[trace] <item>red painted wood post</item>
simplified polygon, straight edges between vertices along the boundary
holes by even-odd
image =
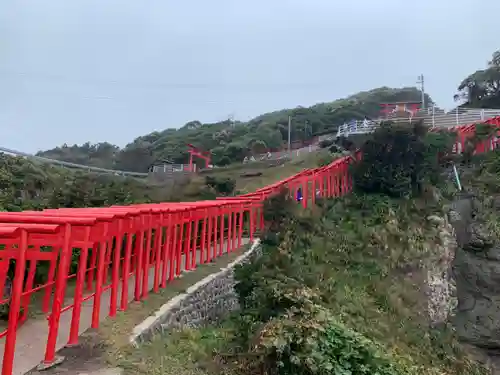
[[[172,262],[172,247],[173,249],[172,242],[173,231],[172,220],[172,213],[168,211],[167,218],[167,222],[165,232],[165,240],[163,248],[163,257],[162,278],[161,287],[165,289],[167,285],[168,273],[168,267]]]
[[[109,305],[109,316],[112,317],[116,316],[117,311],[118,289],[119,285],[120,269],[121,247],[122,248],[124,232],[124,227],[123,218],[118,218],[116,225],[117,225],[116,242],[113,254],[113,260],[111,278],[110,307]],[[110,243],[110,248],[112,245]],[[110,249],[110,251],[114,249]]]
[[[211,253],[212,242],[213,232],[213,208],[208,208],[207,213],[208,228],[207,233],[207,239],[206,256],[206,260],[207,262],[211,262],[212,258]]]
[[[97,274],[95,291],[94,298],[94,302],[92,316],[92,320],[91,327],[96,329],[99,328],[100,318],[100,311],[102,299],[103,287],[105,281],[104,279],[106,263],[106,254],[109,249],[108,248],[109,245],[107,239],[106,239],[100,243],[99,250]],[[107,231],[108,223],[104,223],[106,233]]]
[[[2,367],[2,375],[12,375],[13,367],[15,352],[15,348],[17,335],[18,321],[21,303],[21,298],[23,291],[24,276],[26,267],[26,253],[28,249],[28,236],[26,230],[22,229],[19,236],[19,246],[17,254],[15,269],[15,274],[12,289],[12,295],[9,308],[9,312],[7,333],[5,343]]]
[[[134,300],[138,302],[141,298],[141,286],[143,266],[144,241],[145,239],[144,229],[145,229],[146,218],[141,214],[141,223],[140,228],[138,234],[136,232],[135,256],[136,256],[135,263],[135,272],[134,289]]]
[[[237,249],[237,245],[238,227],[237,222],[238,218],[238,214],[237,212],[238,206],[239,205],[235,204],[232,206],[233,220],[233,226],[232,233],[231,244],[233,251]]]
[[[254,209],[253,213],[254,221],[254,236],[259,229],[260,231],[260,227],[259,210],[259,206],[260,206],[259,202],[254,201]]]
[[[74,304],[72,312],[72,317],[68,345],[75,345],[78,343],[79,333],[79,328],[81,313],[81,309],[83,294],[85,279],[85,273],[87,270],[88,250],[92,245],[90,237],[91,229],[88,225],[85,229],[83,245],[82,246],[78,265],[76,282],[74,294]]]
[[[339,178],[338,165],[336,164],[329,169],[330,189],[330,193],[329,197],[335,197],[339,195],[340,184],[339,183]]]
[[[335,180],[335,195],[336,197],[341,196],[343,195],[344,185],[344,176],[342,166],[342,162],[339,162],[334,169],[333,177]]]
[[[343,165],[341,162],[338,167],[338,175],[337,173],[338,181],[338,196],[340,196],[344,195],[345,187],[345,177],[343,169]]]
[[[146,244],[144,254],[143,272],[142,293],[141,298],[146,298],[149,292],[149,274],[151,263],[151,255],[153,247],[152,245],[153,237],[153,230],[157,231],[157,227],[155,222],[157,219],[156,215],[149,213],[149,224],[147,228]]]
[[[175,266],[176,266],[177,249],[178,229],[179,218],[180,212],[176,212],[172,214],[172,231],[173,235],[171,245],[170,254],[171,254],[169,266],[169,281],[171,281],[175,278],[176,270]]]
[[[332,197],[332,169],[331,167],[326,171],[328,171],[326,175],[327,191],[327,197]]]
[[[264,201],[264,197],[262,195],[261,200],[261,202],[259,207],[260,209],[260,230],[263,231],[264,231],[265,227],[264,212],[264,204],[263,206]]]
[[[309,196],[308,197],[309,192],[309,188],[308,187],[309,183],[308,181],[308,177],[304,176],[305,177],[301,177],[302,195],[302,204],[303,208],[307,208]]]
[[[176,277],[180,275],[182,271],[182,253],[184,241],[184,232],[185,220],[184,222],[185,213],[180,211],[179,216],[179,235],[176,246],[176,270],[175,275]]]
[[[333,197],[337,196],[338,194],[338,179],[337,181],[338,175],[336,172],[337,172],[337,168],[332,168],[330,171],[330,196]]]
[[[232,245],[233,249],[236,250],[238,249],[239,226],[239,208],[238,204],[235,204],[233,214],[234,212],[234,218],[233,222],[234,228],[233,234]]]
[[[343,196],[345,192],[345,177],[343,167],[343,163],[340,163],[338,167],[338,175],[337,175],[339,179],[338,181],[339,183],[339,188],[338,193],[339,191],[339,196]]]
[[[95,270],[97,266],[98,246],[100,246],[96,243],[95,243],[92,248],[90,264],[90,269],[87,275],[87,290],[89,291],[93,289],[93,285],[95,274]],[[55,273],[55,268],[54,271]]]
[[[311,177],[311,191],[312,189],[311,197],[311,203],[313,208],[316,202],[317,180],[317,175],[315,171],[314,171]]]
[[[130,276],[130,272],[132,256],[133,237],[133,233],[136,232],[135,227],[140,220],[138,217],[130,218],[130,223],[129,232],[127,233],[127,237],[125,253],[123,266],[122,283],[121,297],[120,310],[125,311],[128,305],[128,284]]]
[[[231,204],[228,208],[227,213],[228,211],[228,225],[227,246],[227,252],[229,253],[233,251],[234,251],[233,240],[233,227],[232,229],[233,223],[233,210],[234,204]]]
[[[58,252],[54,248],[52,252],[54,257],[50,261],[50,263],[47,281],[48,285],[45,289],[42,305],[42,310],[44,313],[48,313],[50,309],[50,304],[52,296],[52,292],[53,288],[52,283],[54,282],[56,274],[56,268],[58,260]],[[92,281],[89,276],[90,286],[92,285]],[[88,264],[85,264],[85,268],[86,266]]]
[[[225,234],[224,232],[225,228],[225,224],[224,222],[225,218],[225,214],[227,209],[225,205],[222,205],[220,209],[221,214],[220,221],[220,243],[218,255],[221,256],[224,252],[226,246]],[[228,249],[225,250],[228,251]]]
[[[198,236],[200,221],[200,212],[199,210],[195,210],[193,214],[193,234],[192,236],[193,240],[191,250],[191,269],[196,269],[199,260],[197,260],[198,250],[198,242],[199,244]]]
[[[186,214],[187,218],[186,227],[187,231],[186,232],[186,237],[184,243],[184,258],[185,270],[189,271],[190,269],[191,271],[191,247],[192,225],[192,221],[193,219],[192,214],[192,210],[190,209]]]
[[[154,293],[158,293],[160,285],[160,277],[162,261],[162,253],[163,233],[164,217],[165,213],[161,212],[158,219],[158,223],[155,230],[155,244],[154,249],[155,253],[154,273],[153,284],[153,289]]]
[[[213,233],[214,239],[214,245],[212,251],[212,259],[214,259],[217,257],[217,253],[218,241],[219,241],[218,236],[219,220],[220,214],[219,207],[214,207],[215,214],[214,217],[214,229]]]
[[[206,252],[207,242],[207,226],[208,218],[207,220],[208,211],[206,208],[203,210],[202,221],[202,232],[201,236],[200,257],[200,264],[202,264],[206,263],[205,250]]]
[[[344,193],[344,185],[345,187],[344,175],[343,171],[342,164],[340,163],[337,168],[336,174],[337,182],[337,196],[342,196]]]
[[[254,204],[253,199],[250,203],[248,213],[248,225],[250,238],[250,242],[253,242],[254,226],[255,224],[253,215],[254,209]]]
[[[239,216],[239,224],[238,239],[237,248],[239,248],[242,246],[243,228],[243,204],[240,203],[238,206]]]
[[[319,171],[318,182],[319,180],[319,188],[322,199],[323,198],[326,196],[324,186],[324,178],[325,172],[323,169],[320,173]]]
[[[55,293],[51,313],[49,317],[49,329],[45,354],[44,363],[49,364],[53,363],[55,359],[57,336],[58,336],[61,311],[63,306],[69,267],[71,260],[72,250],[70,242],[72,232],[72,228],[70,224],[64,224],[64,235],[56,281]],[[15,294],[20,293],[16,299],[15,305],[10,307],[15,311],[19,308],[17,299],[21,297],[22,289],[22,280],[16,282],[21,283],[19,290],[13,290],[13,300]],[[21,243],[25,243],[26,247],[21,247],[23,259],[19,262],[25,264],[25,252],[27,249],[27,236],[25,230]],[[25,265],[19,266],[16,263],[16,270],[22,271],[23,276]],[[96,286],[96,297],[98,292],[98,283]],[[100,269],[102,278],[104,269]],[[96,299],[94,302],[94,311],[96,308]],[[16,316],[16,325],[18,312],[15,312]],[[98,269],[98,280],[100,279]],[[9,314],[9,325],[11,316]],[[16,334],[14,330],[13,334]]]

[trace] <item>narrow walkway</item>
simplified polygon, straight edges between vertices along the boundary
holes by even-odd
[[[42,317],[41,319],[33,319],[29,320],[18,330],[17,335],[15,357],[13,369],[13,375],[23,375],[38,365],[44,358],[48,332],[48,321]],[[66,345],[69,335],[72,310],[69,310],[61,315],[59,330],[56,348],[58,351]],[[91,326],[91,322],[93,306],[93,298],[82,304],[80,323],[80,334],[86,331]],[[108,317],[110,301],[110,288],[103,293],[101,301],[100,322]],[[130,303],[133,300],[134,294],[134,286],[135,278],[131,277],[129,281],[129,288],[128,299]],[[3,359],[4,345],[5,341],[3,337],[0,341],[0,363]],[[154,268],[150,268],[149,290],[152,290],[153,284]],[[246,245],[251,241],[247,238],[242,238],[242,245]],[[197,264],[200,264],[200,252],[198,250],[196,260]],[[227,253],[227,243],[225,243],[223,253]],[[183,256],[183,271],[185,268]],[[66,305],[73,302],[68,300]],[[121,290],[118,291],[120,296]]]

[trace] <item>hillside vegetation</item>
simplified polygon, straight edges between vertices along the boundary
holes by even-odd
[[[0,210],[10,211],[33,210],[47,208],[74,207],[98,207],[116,204],[126,204],[159,201],[163,200],[167,197],[160,187],[149,185],[141,180],[116,176],[94,174],[83,171],[75,171],[43,164],[37,164],[26,159],[0,154]]]
[[[162,131],[155,132],[139,137],[122,149],[109,143],[89,144],[68,146],[66,145],[39,153],[40,156],[81,164],[113,169],[142,172],[146,172],[150,164],[158,160],[169,159],[176,163],[184,163],[188,162],[187,142],[203,150],[211,150],[215,164],[222,164],[221,159],[226,156],[225,161],[240,162],[251,152],[260,153],[268,149],[281,149],[287,141],[288,133],[288,116],[292,116],[291,141],[301,141],[310,139],[313,134],[328,130],[335,131],[339,125],[354,119],[377,118],[380,113],[380,103],[404,101],[421,101],[421,92],[415,88],[404,88],[398,89],[382,87],[354,95],[328,103],[322,103],[309,107],[300,107],[282,110],[261,115],[247,122],[224,121],[216,123],[202,123],[198,121],[192,121],[177,129],[170,128]],[[427,96],[427,102],[431,104],[431,98]]]

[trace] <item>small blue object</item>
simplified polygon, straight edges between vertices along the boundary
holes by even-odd
[[[302,201],[303,197],[302,196],[302,191],[300,187],[297,191],[297,198],[296,198],[298,202]]]

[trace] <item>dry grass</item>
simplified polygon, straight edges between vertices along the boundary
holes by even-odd
[[[281,165],[271,166],[265,163],[256,162],[247,164],[235,165],[225,168],[215,169],[209,172],[205,172],[191,182],[203,184],[205,176],[210,176],[222,178],[230,178],[236,180],[236,190],[243,192],[251,192],[300,172],[305,169],[317,167],[320,158],[325,156],[326,151],[322,150],[317,152],[305,154]],[[252,177],[241,177],[245,173],[260,173],[263,175]]]

